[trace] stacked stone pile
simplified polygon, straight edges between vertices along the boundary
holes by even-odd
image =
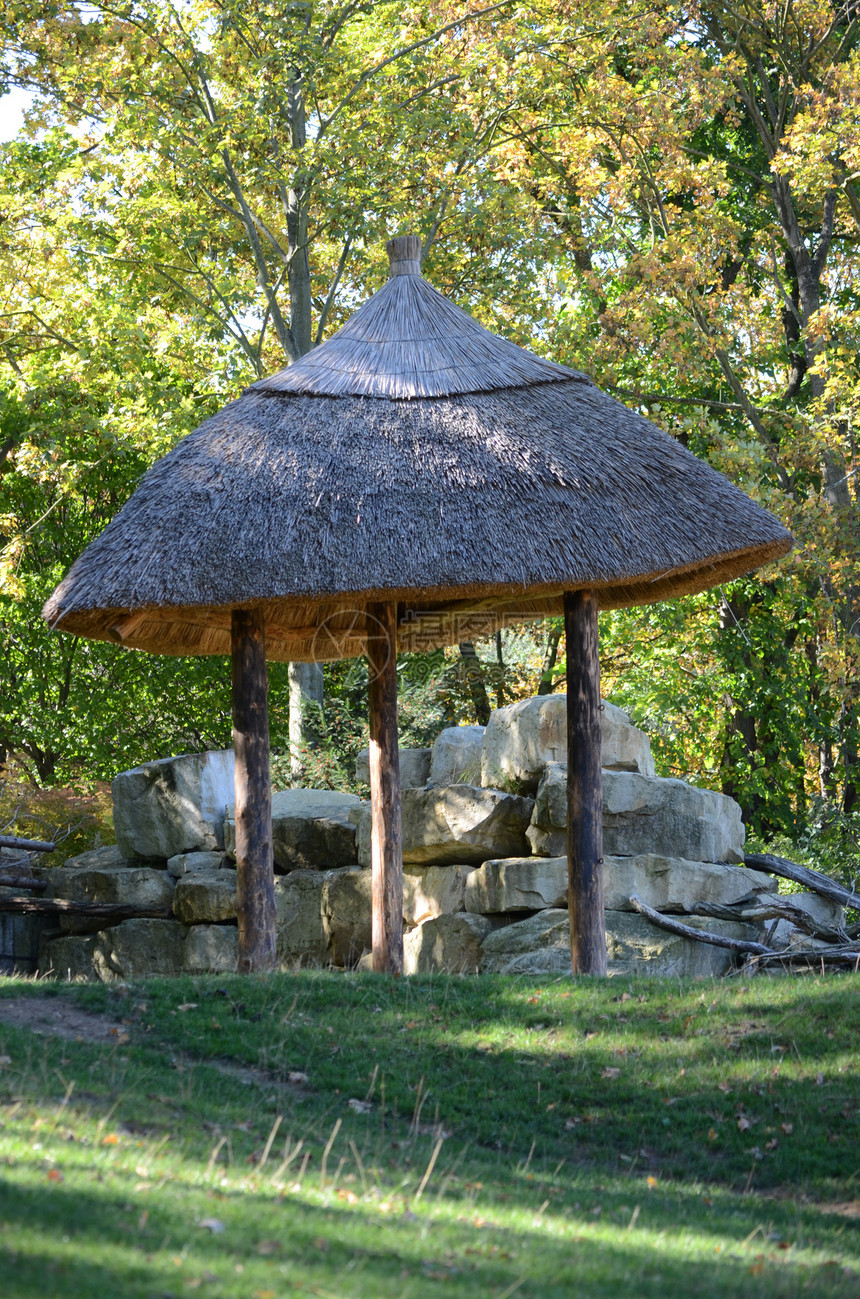
[[[567,911],[565,698],[553,695],[522,701],[493,713],[488,726],[447,728],[429,749],[402,750],[405,961],[407,973],[440,971],[560,974],[569,971],[569,928]],[[117,846],[95,850],[47,872],[48,895],[80,901],[124,902],[159,914],[110,925],[71,915],[43,934],[38,967],[64,977],[126,979],[152,974],[233,970],[237,959],[232,754],[228,751],[163,760],[123,773],[112,783]],[[698,906],[767,899],[776,891],[771,877],[743,867],[744,828],[737,803],[717,793],[656,776],[648,737],[608,702],[603,711],[605,898],[610,972],[701,975],[727,972],[734,959],[730,952],[669,934],[637,914],[630,898],[679,915],[695,928],[739,938],[763,939],[762,927],[700,916]],[[343,967],[367,964],[371,938],[370,809],[357,794],[292,788],[273,793],[273,836],[278,912],[278,957],[283,963]],[[796,894],[792,899],[821,921],[840,922],[841,909],[819,897]],[[782,920],[769,942],[796,942],[799,933]],[[356,762],[356,787],[367,784],[367,754]]]

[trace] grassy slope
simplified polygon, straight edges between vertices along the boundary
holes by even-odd
[[[272,1299],[307,1295],[410,1299],[441,1295],[553,1299],[570,1296],[856,1296],[860,1291],[859,976],[705,983],[427,978],[390,982],[375,976],[302,973],[254,981],[230,977],[157,981],[121,988],[0,983],[0,998],[50,994],[124,1021],[129,1041],[61,1041],[0,1025],[0,1168],[0,1285],[4,1296],[205,1296],[209,1299]],[[261,1159],[278,1116],[282,1117],[265,1163]]]

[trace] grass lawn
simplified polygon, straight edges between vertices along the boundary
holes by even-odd
[[[429,977],[392,982],[375,975],[302,972],[251,980],[225,976],[94,987],[0,980],[0,1292],[5,1298],[284,1299],[309,1295],[353,1299],[626,1297],[860,1296],[860,976],[798,976],[704,983]]]

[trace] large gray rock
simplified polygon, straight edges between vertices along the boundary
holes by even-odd
[[[545,949],[555,949],[567,952],[566,971],[570,971],[570,959],[569,916],[567,910],[547,909],[525,919],[489,933],[483,942],[482,973],[506,973],[513,962],[526,957],[526,965],[533,957],[545,962],[559,959],[544,956]],[[518,968],[517,972],[526,973],[531,971]],[[544,967],[538,973],[551,972]]]
[[[465,913],[440,915],[427,920],[404,936],[404,973],[408,975],[428,973],[473,974],[480,970],[482,959],[481,942],[491,930],[492,924],[486,917]]]
[[[349,815],[362,807],[361,801],[356,795],[335,791],[296,788],[272,793],[272,828],[275,869],[285,872],[300,869],[331,869],[354,864],[356,859],[355,826]],[[225,824],[225,837],[228,851],[235,854],[235,809],[232,803],[228,806]]]
[[[465,882],[465,910],[472,913],[489,914],[523,911],[536,911],[567,906],[567,880],[568,874],[566,858],[545,858],[527,857],[487,861],[471,873]]]
[[[475,867],[457,864],[444,866],[412,867],[403,875],[403,920],[405,925],[412,926],[439,915],[461,912],[465,909],[466,884]]]
[[[738,803],[714,791],[694,787],[680,780],[646,777],[635,772],[603,771],[603,844],[605,856],[634,856],[648,853],[694,861],[738,863],[743,860],[744,828]],[[528,837],[535,855],[554,857],[566,852],[567,794],[567,764],[549,764],[540,783]]]
[[[608,971],[610,975],[644,974],[665,977],[705,978],[723,976],[738,964],[737,954],[725,948],[702,943],[668,933],[636,913],[607,911],[606,916]],[[682,921],[693,928],[730,938],[758,940],[758,930],[753,926],[692,915]]]
[[[431,748],[399,748],[399,760],[401,789],[425,787],[430,776]],[[365,749],[356,756],[355,777],[358,784],[369,785],[370,780],[369,765],[369,750]]]
[[[203,973],[236,973],[238,964],[238,930],[236,926],[220,924],[195,924],[188,931],[183,943],[182,954],[182,966],[184,971],[194,974]]]
[[[718,977],[728,972],[736,962],[736,955],[727,949],[708,945],[670,934],[634,912],[606,911],[608,972],[613,975],[637,974],[678,977]],[[550,975],[568,973],[570,969],[569,922],[567,910],[548,910],[493,932],[484,939],[482,973]],[[692,916],[683,922],[695,928],[727,937],[757,939],[755,927],[732,922]]]
[[[135,864],[122,854],[117,844],[112,844],[89,850],[65,860],[64,867],[67,869],[121,867],[126,868]]]
[[[176,879],[191,873],[209,872],[223,868],[231,868],[233,864],[226,852],[217,851],[213,852],[198,852],[178,854],[167,860],[167,873]]]
[[[234,799],[234,757],[232,749],[180,756],[151,762],[119,774],[112,782],[114,825],[118,845],[125,858],[169,858],[182,852],[224,848],[223,826],[226,805]]]
[[[604,856],[604,903],[608,910],[633,910],[628,899],[635,895],[658,911],[693,914],[701,903],[732,905],[746,898],[752,898],[771,887],[773,883],[767,875],[741,866],[663,856],[654,852],[630,857]]]
[[[237,873],[232,870],[220,869],[209,873],[195,872],[185,875],[177,881],[174,896],[174,912],[177,918],[188,924],[212,924],[237,919]]]
[[[66,866],[43,871],[42,877],[48,881],[52,895],[56,899],[87,903],[123,904],[143,909],[170,909],[173,903],[174,880],[163,870],[146,867],[130,868],[126,865],[121,867],[95,868],[70,868]],[[59,928],[68,933],[89,933],[104,929],[109,922],[102,917],[94,918],[73,914],[59,916]]]
[[[403,791],[402,807],[403,860],[405,865],[479,864],[489,858],[527,855],[528,849],[525,833],[533,807],[532,799],[466,785],[458,785],[440,789]],[[357,839],[359,863],[370,865],[371,831],[370,808],[366,807],[359,818]]]
[[[322,906],[323,923],[328,935],[329,958],[333,964],[340,967],[353,968],[362,956],[372,946],[371,871],[359,868],[348,868],[325,873]]]
[[[485,727],[477,725],[463,725],[444,729],[436,738],[432,747],[429,778],[435,787],[442,787],[462,783],[474,786],[482,784],[482,749]]]
[[[275,886],[277,911],[276,928],[277,954],[279,961],[290,965],[319,966],[327,964],[329,959],[328,945],[329,935],[328,925],[323,909],[326,874],[316,871],[295,871],[277,880]]]
[[[117,926],[89,936],[68,936],[46,943],[40,951],[39,966],[40,973],[63,979],[110,982],[180,974],[183,968],[183,946],[187,931],[185,926],[174,921],[142,918],[128,920]]]
[[[483,738],[481,783],[485,786],[534,793],[547,763],[567,761],[566,714],[566,695],[548,695],[522,700],[492,713]],[[601,715],[602,765],[606,768],[639,772],[646,776],[654,776],[654,766],[648,736],[633,725],[624,711],[605,701]]]

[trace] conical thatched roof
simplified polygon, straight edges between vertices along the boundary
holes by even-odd
[[[537,357],[487,332],[419,277],[417,239],[392,240],[392,278],[334,337],[281,374],[260,382],[195,431],[150,470],[122,511],[81,556],[45,606],[45,618],[65,630],[162,654],[228,654],[231,608],[261,606],[267,611],[267,655],[274,660],[345,657],[364,651],[364,607],[368,600],[398,600],[400,648],[425,648],[475,636],[500,624],[560,612],[562,591],[596,587],[603,608],[651,602],[726,581],[788,551],[792,538],[776,519],[654,425],[601,392],[587,377]]]

